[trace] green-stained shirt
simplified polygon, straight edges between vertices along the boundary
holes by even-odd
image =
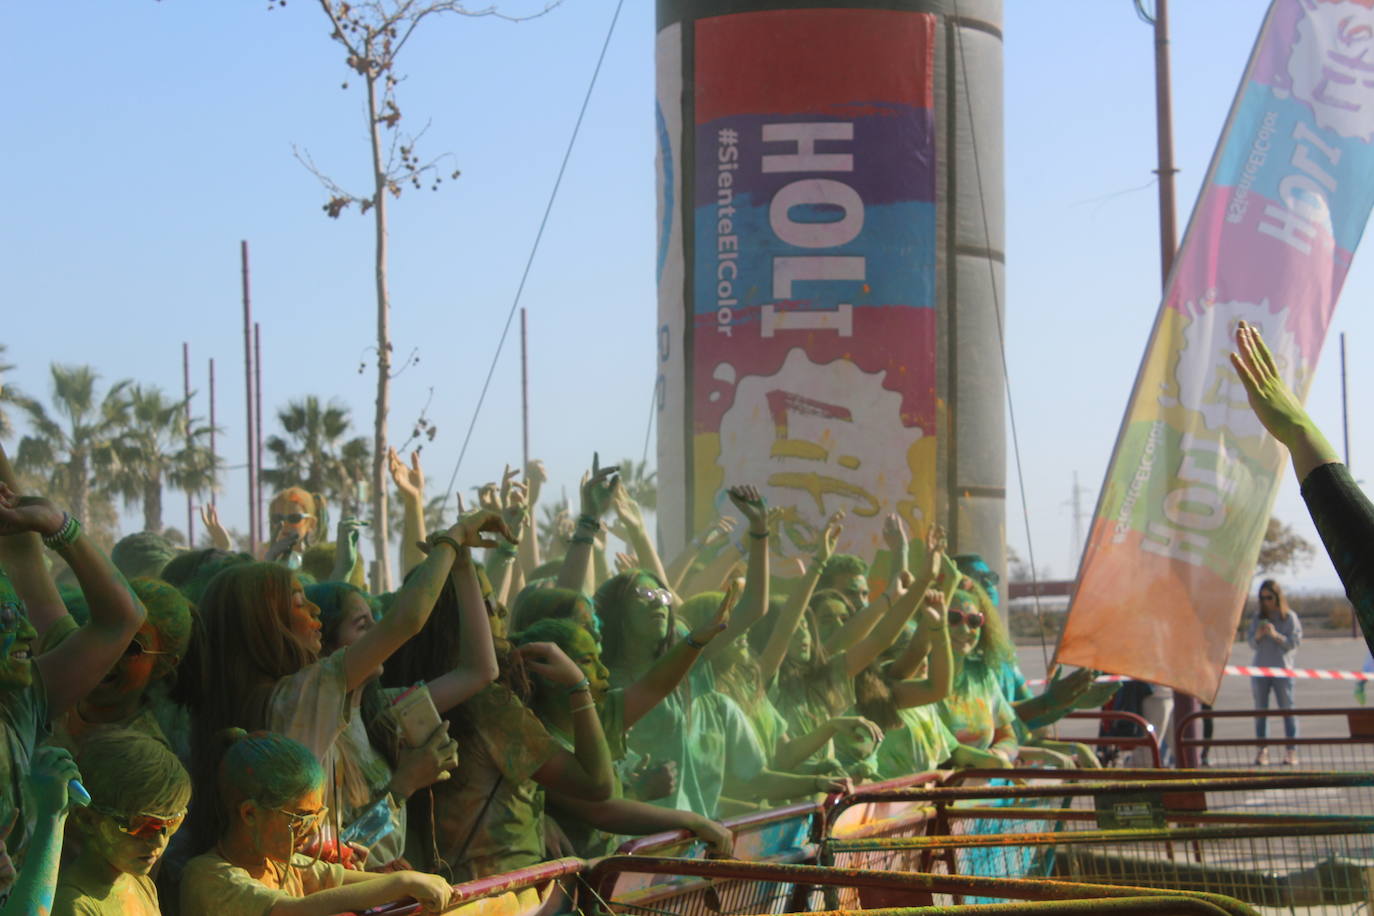
[[[878,779],[894,779],[935,770],[950,758],[958,744],[958,740],[942,720],[936,703],[921,706],[898,709],[897,714],[904,724],[900,727],[887,731],[875,754]]]
[[[158,897],[153,880],[147,876],[122,873],[112,882],[107,876],[88,873],[78,861],[61,868],[54,898],[53,914],[84,916],[158,916],[160,910]]]
[[[588,859],[611,854],[619,844],[622,838],[595,828],[568,812],[558,807],[555,801],[549,798],[549,811],[580,856]],[[625,708],[624,689],[615,688],[609,691],[598,707],[598,713],[612,761],[617,762],[626,757],[624,716]],[[574,738],[545,722],[550,735],[562,748],[570,753],[574,752]],[[618,768],[615,773],[611,798],[623,798],[623,786]]]
[[[545,859],[542,831],[543,798],[532,775],[553,757],[559,745],[536,716],[507,687],[494,683],[469,699],[460,707],[473,725],[472,738],[461,741],[459,765],[451,779],[433,785],[435,837],[438,854],[451,866],[453,881],[465,881],[532,865]],[[426,844],[412,828],[406,859],[431,871],[437,866]]]
[[[816,676],[827,684],[836,702],[829,703],[814,699],[809,692],[784,691],[775,682],[769,696],[787,724],[787,734],[794,739],[801,738],[817,730],[834,717],[844,715],[855,703],[853,679],[848,676],[845,658],[842,653],[831,660]],[[817,751],[811,761],[835,756],[833,740]]]
[[[938,704],[942,720],[961,744],[985,751],[1000,741],[1015,743],[1013,727],[1015,713],[1003,695],[995,672],[979,658],[967,658],[955,679],[951,693]]]
[[[0,748],[0,791],[3,795],[0,808],[19,811],[16,823],[6,842],[11,856],[19,866],[35,825],[36,809],[29,792],[27,776],[35,747],[50,734],[47,694],[37,665],[30,663],[32,681],[29,687],[0,691],[0,727],[4,733]]]

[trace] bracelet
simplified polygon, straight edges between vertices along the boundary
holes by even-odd
[[[596,531],[600,531],[602,527],[601,522],[596,518],[587,514],[580,514],[576,523],[578,528],[587,528]]]
[[[463,548],[461,544],[451,536],[444,534],[431,535],[430,541],[432,546],[436,546],[440,544],[446,544],[452,548],[457,556],[461,556]]]
[[[754,539],[761,540],[767,539],[770,535],[770,531],[765,531],[761,533],[756,533],[752,531],[749,531],[749,536]]]
[[[570,712],[574,714],[588,710],[594,710],[597,705],[593,702],[589,702],[581,706],[571,708]]]
[[[565,689],[565,693],[569,695],[580,691],[589,690],[590,688],[590,683],[589,678],[583,677],[579,682]]]
[[[73,516],[68,513],[64,512],[62,525],[57,532],[49,536],[42,536],[42,542],[48,548],[54,550],[60,550],[70,546],[80,536],[82,529],[80,522]]]
[[[518,549],[513,545],[502,542],[497,545],[496,550],[500,556],[513,559],[518,555]]]
[[[592,535],[576,534],[569,540],[573,544],[592,544],[596,541]]]
[[[707,643],[697,642],[689,632],[684,639],[685,643],[690,647],[698,651],[705,650]]]

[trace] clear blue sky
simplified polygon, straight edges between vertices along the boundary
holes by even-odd
[[[180,391],[182,340],[191,342],[198,413],[205,414],[205,360],[217,359],[222,454],[231,465],[244,462],[238,242],[252,244],[255,313],[263,326],[264,403],[269,409],[305,394],[333,395],[352,407],[360,433],[371,429],[373,378],[356,372],[373,334],[370,221],[350,212],[333,222],[320,212],[326,194],[291,155],[295,143],[345,185],[366,182],[367,156],[359,88],[339,89],[348,74],[316,5],[304,0],[268,12],[265,3],[71,0],[60,4],[21,4],[7,11],[11,39],[0,70],[11,89],[1,166],[11,176],[0,226],[5,291],[1,340],[18,368],[4,381],[45,396],[49,362],[90,363],[109,381],[128,377]],[[1072,575],[1071,472],[1078,470],[1091,511],[1159,298],[1151,34],[1126,0],[1039,0],[1006,4],[1007,347],[1036,560],[1057,575]],[[398,358],[417,348],[421,361],[394,383],[392,437],[403,440],[433,387],[438,438],[423,453],[433,493],[447,482],[612,12],[615,0],[568,0],[549,16],[521,24],[457,17],[430,22],[402,58],[401,106],[412,129],[432,120],[420,152],[451,152],[463,176],[436,193],[410,191],[392,210],[393,333]],[[572,488],[595,447],[606,459],[642,455],[653,375],[654,283],[653,2],[628,0],[524,299],[531,326],[532,449],[551,467],[554,488]],[[1186,220],[1267,4],[1262,0],[1173,4],[1175,119],[1181,222]],[[1370,254],[1361,253],[1350,275],[1309,400],[1313,415],[1340,442],[1338,332],[1349,334],[1353,467],[1374,460],[1374,435],[1363,408],[1374,348]],[[513,331],[459,480],[462,487],[493,478],[520,454],[518,339]],[[1024,556],[1028,544],[1009,450],[1008,542]],[[1316,540],[1290,472],[1275,513]],[[244,529],[244,471],[234,470],[220,499],[228,523]],[[1336,580],[1324,556],[1300,581],[1330,585]],[[184,526],[184,501],[169,493],[167,522]],[[511,14],[538,9],[539,0],[509,0]]]

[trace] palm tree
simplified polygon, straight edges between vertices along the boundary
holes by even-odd
[[[18,389],[11,385],[4,384],[4,376],[15,368],[15,365],[4,363],[4,353],[7,348],[5,344],[0,343],[0,439],[8,439],[15,433],[10,415],[5,410],[5,404],[20,406],[28,399]]]
[[[113,443],[117,465],[108,479],[107,488],[122,497],[126,505],[141,504],[144,517],[144,531],[162,532],[163,485],[169,484],[194,496],[199,496],[214,488],[217,469],[208,445],[209,428],[196,418],[188,418],[186,400],[171,400],[159,387],[133,385],[128,392],[126,425]]]
[[[364,437],[345,438],[351,429],[351,414],[349,408],[335,401],[323,405],[318,397],[311,395],[291,402],[277,411],[277,418],[286,436],[272,435],[265,441],[265,448],[272,454],[276,467],[261,471],[262,481],[273,488],[299,486],[339,503],[344,514],[357,514],[360,488],[368,478],[371,451]]]
[[[83,521],[91,522],[92,497],[102,489],[103,477],[115,469],[118,463],[114,443],[126,424],[128,409],[125,393],[131,381],[119,381],[100,398],[97,393],[98,374],[89,366],[65,366],[54,363],[50,368],[52,379],[52,414],[37,400],[26,398],[16,404],[25,414],[33,433],[21,439],[16,457],[17,468],[46,481],[48,492],[65,499],[75,515]]]
[[[656,472],[648,468],[647,461],[636,461],[627,458],[619,464],[619,476],[628,493],[643,509],[652,511],[656,510],[657,491]]]

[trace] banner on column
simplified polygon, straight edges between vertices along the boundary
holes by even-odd
[[[752,482],[785,512],[783,552],[811,551],[828,515],[842,508],[847,514],[841,548],[871,557],[881,545],[882,518],[896,511],[919,529],[933,512],[935,485],[935,161],[932,106],[934,16],[893,11],[822,9],[724,15],[695,22],[692,65],[695,112],[692,181],[690,349],[686,352],[692,477],[690,517],[698,528],[724,508],[726,486]]]
[[[1305,399],[1333,310],[1374,201],[1374,17],[1368,0],[1275,0],[1266,17],[1180,249],[1111,460],[1056,660],[1172,686],[1208,701],[1216,694],[1252,577],[1285,457],[1254,416],[1228,357],[1240,319],[1261,328],[1289,385]]]

